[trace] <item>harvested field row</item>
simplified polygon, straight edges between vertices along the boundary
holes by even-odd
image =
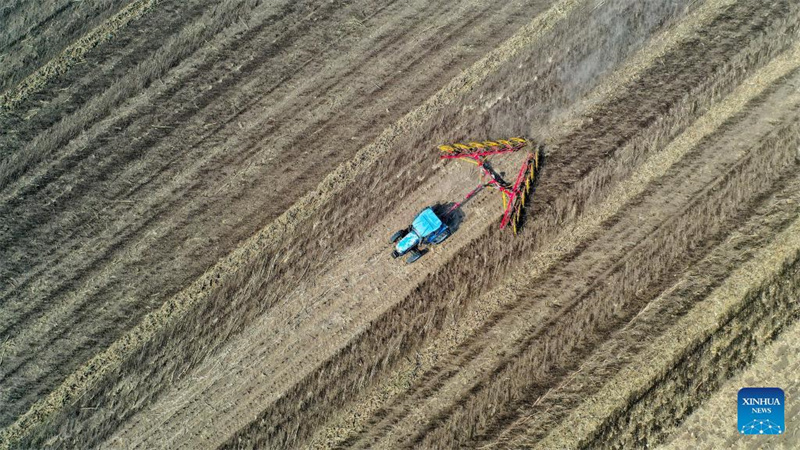
[[[253,97],[240,106],[251,112],[230,114],[228,102],[216,91],[207,94],[209,104],[196,127],[174,132],[155,127],[154,138],[170,138],[165,142],[148,138],[131,142],[128,130],[112,141],[98,139],[83,143],[85,173],[80,172],[72,159],[55,173],[66,174],[49,183],[32,182],[24,193],[26,200],[7,203],[3,214],[19,224],[9,236],[11,258],[25,277],[6,292],[5,335],[17,335],[3,346],[5,351],[23,358],[5,367],[5,376],[28,380],[33,347],[49,353],[55,371],[19,385],[14,378],[5,379],[9,399],[27,392],[18,404],[22,407],[77,366],[62,364],[66,358],[79,363],[74,350],[87,357],[107,345],[192,276],[175,265],[200,270],[272,216],[264,212],[280,213],[304,187],[315,184],[314,173],[322,174],[348,155],[342,148],[356,148],[378,130],[376,122],[350,114],[363,107],[366,118],[387,108],[393,111],[380,119],[389,123],[433,89],[483,48],[501,39],[503,34],[463,19],[483,14],[486,9],[467,2],[439,12],[448,17],[439,26],[453,28],[447,41],[437,27],[417,36],[407,49],[399,51],[391,34],[403,32],[403,21],[390,26],[377,15],[357,31],[376,34],[388,44],[356,58],[331,52],[331,59],[309,63],[303,70],[312,74],[322,64],[343,75],[323,84],[293,83],[278,77],[281,88],[264,93],[270,82],[268,67],[234,78],[225,89],[241,89],[241,83],[253,85],[244,92]],[[312,148],[326,148],[331,166],[315,164],[302,153],[291,152],[300,142]],[[251,131],[263,124],[265,105],[285,116],[265,131],[240,137],[244,122]],[[107,317],[92,315],[93,336],[90,341],[76,339],[76,334],[85,335],[87,310],[106,304]],[[228,234],[210,243],[191,239],[193,235],[210,226]],[[517,10],[522,4],[494,10],[500,20],[524,20]],[[165,115],[146,110],[140,117],[144,124],[127,124],[135,130]],[[252,28],[251,44],[255,51],[271,36]],[[227,124],[197,134],[208,121],[225,113]],[[178,145],[185,150],[186,165],[176,158],[180,153],[159,153],[159,148]],[[333,96],[337,89],[342,91],[339,105],[315,99],[321,91]],[[426,56],[451,54],[450,58],[437,57],[440,71],[422,65]],[[415,4],[405,4],[407,19],[429,12]],[[213,175],[214,166],[243,168],[223,178]],[[107,155],[101,165],[95,156],[110,144],[119,150]],[[263,192],[284,178],[283,188],[264,199]],[[364,49],[344,38],[338,45],[351,45],[355,56]],[[237,211],[241,215],[220,224],[217,217]],[[79,229],[75,225],[89,219],[96,229]],[[368,101],[361,97],[366,85],[376,95]],[[103,170],[125,169],[112,179]],[[74,201],[86,206],[76,217]],[[174,102],[192,105],[177,93]],[[372,58],[373,64],[368,71],[362,58]],[[384,80],[387,74],[399,78],[395,84]],[[464,47],[471,40],[481,41],[481,46]],[[281,95],[285,103],[274,103],[272,95]],[[125,153],[144,160],[124,161]],[[378,92],[370,80],[385,84]],[[480,34],[493,32],[491,39],[479,39]],[[220,73],[229,71],[226,64],[218,63]],[[188,117],[176,115],[175,127]],[[273,146],[258,142],[268,136]],[[156,158],[146,158],[141,152],[152,152]],[[37,195],[41,200],[39,214],[35,206]],[[187,81],[178,77],[167,86]],[[348,15],[354,11],[344,9],[336,14]],[[278,129],[286,135],[269,137]],[[201,164],[191,159],[204,154]],[[127,186],[121,179],[139,183]],[[53,191],[60,193],[53,205]],[[342,22],[335,17],[331,28]],[[152,103],[169,109],[162,101]],[[233,205],[219,198],[231,198]],[[350,39],[366,37],[358,33]],[[437,39],[440,46],[429,47]],[[142,283],[142,276],[153,282]],[[205,77],[215,74],[201,71]]]
[[[343,383],[341,381],[343,377],[334,375],[330,379],[337,381],[336,387],[327,387],[327,392],[335,392],[334,389],[338,390]],[[396,320],[395,323],[412,323],[409,317],[415,317],[416,311],[413,310],[407,313],[409,314],[407,319],[400,320]],[[276,424],[280,423],[277,418],[280,414],[280,417],[287,417],[284,413],[275,412],[276,415],[274,419],[264,421],[265,423]],[[430,302],[435,296],[429,292],[423,292],[422,295],[426,295],[424,303],[420,303],[420,306]],[[409,304],[405,304],[397,308],[397,311],[407,311],[411,308]],[[371,340],[369,339],[364,339],[364,341],[369,342],[394,342],[390,340],[384,341],[380,341],[376,339]],[[464,262],[469,260],[469,258],[461,258],[457,261],[460,261],[461,268],[463,268]],[[423,315],[421,318],[417,315],[416,317],[420,319],[414,319],[416,320],[420,320],[420,323],[425,323],[426,318]],[[362,356],[368,352],[354,351],[352,354]],[[537,230],[537,235],[542,236],[544,235],[541,230]],[[388,344],[377,344],[378,349],[382,345],[388,346]],[[340,363],[343,359],[339,358],[335,360]],[[461,307],[461,304],[453,308],[455,309]],[[415,336],[413,331],[408,334]],[[482,249],[484,247],[477,246],[478,249]],[[283,427],[278,429],[284,430],[287,428]],[[570,198],[575,198],[572,196],[564,196]],[[357,381],[353,383],[357,386]],[[298,421],[298,423],[302,423],[304,421]],[[432,286],[437,284],[431,283]],[[443,272],[448,273],[446,270]],[[452,274],[452,271],[448,272]],[[449,289],[443,289],[446,291]],[[421,329],[420,332],[424,332]],[[301,388],[300,392],[303,392]],[[291,404],[291,402],[287,402],[287,403]]]
[[[796,321],[792,325],[787,324],[774,341],[753,355],[754,361],[741,372],[726,382],[704,403],[691,414],[668,439],[668,444],[663,447],[668,450],[690,448],[704,449],[727,448],[757,448],[766,444],[775,449],[791,449],[796,442],[800,442],[800,436],[794,428],[789,428],[787,434],[780,436],[762,436],[758,441],[742,442],[734,426],[730,428],[731,418],[737,415],[736,409],[731,399],[736,398],[737,392],[741,387],[762,385],[783,387],[787,398],[796,398],[800,391],[800,379],[797,375],[800,371],[799,361],[795,357],[800,339],[800,322]],[[796,423],[800,418],[800,404],[793,401],[786,406],[786,424]],[[712,434],[708,430],[718,431]]]
[[[786,229],[797,217],[797,200],[800,195],[800,177],[794,176],[756,210],[754,214],[743,225],[660,295],[649,303],[634,319],[612,335],[594,354],[583,360],[578,370],[569,375],[566,380],[537,398],[535,411],[528,412],[505,431],[496,442],[496,447],[530,446],[542,439],[586,399],[599,390],[607,383],[609,378],[627,366],[635,365],[641,357],[639,353],[672,326],[674,319],[686,314],[693,307],[707,298],[713,290],[721,285],[733,270],[752,260],[761,248],[767,246],[775,235]]]
[[[0,92],[9,93],[15,85],[65,50],[68,45],[77,40],[91,29],[104,22],[125,7],[129,0],[87,0],[79,2],[64,0],[50,0],[35,2],[25,2],[21,5],[10,6],[0,14],[4,27],[0,35]],[[84,39],[78,45],[71,46],[75,51],[69,52],[74,56],[84,49],[90,48],[97,44]],[[94,33],[95,39],[105,39],[98,33]],[[2,103],[8,98],[4,96]]]
[[[567,419],[543,441],[538,444],[541,448],[571,447],[601,442],[609,447],[637,443],[657,443],[665,436],[660,430],[671,431],[676,422],[682,421],[699,400],[705,399],[718,385],[720,378],[724,379],[753,358],[755,354],[785,326],[792,324],[798,317],[798,257],[800,253],[800,222],[796,221],[779,235],[772,243],[759,251],[755,258],[736,271],[704,301],[696,306],[688,315],[680,318],[672,328],[644,351],[635,368],[625,368],[572,416],[582,418],[566,430]],[[666,402],[678,408],[673,416],[669,408],[649,409],[647,403]],[[635,432],[625,432],[625,427],[641,427]],[[651,412],[637,417],[635,413],[645,409]],[[720,365],[725,369],[719,373],[714,368]],[[618,384],[613,380],[626,380]]]
[[[659,183],[660,195],[645,193],[643,204],[629,209],[630,219],[615,217],[614,228],[602,234],[601,250],[594,251],[591,245],[581,251],[581,255],[603,255],[608,253],[605,240],[638,243],[623,257],[607,262],[594,256],[590,261],[600,267],[608,267],[595,283],[572,298],[569,288],[560,288],[570,294],[544,296],[539,292],[557,292],[567,274],[584,272],[588,264],[580,258],[561,263],[563,273],[556,272],[554,284],[538,278],[525,291],[526,308],[514,311],[514,323],[500,322],[495,331],[481,334],[492,336],[486,349],[482,368],[474,371],[482,376],[465,383],[465,371],[460,369],[452,384],[460,394],[451,408],[444,399],[454,395],[440,395],[450,385],[422,390],[439,402],[439,414],[426,418],[418,417],[419,405],[409,424],[445,422],[436,428],[429,426],[416,433],[410,431],[419,425],[393,426],[393,434],[423,447],[448,447],[465,445],[466,441],[450,442],[451,436],[481,441],[490,440],[499,427],[525,412],[524,404],[553,382],[559,382],[572,366],[604,339],[605,330],[612,329],[637,314],[648,299],[657,294],[661,281],[682,270],[727,236],[726,230],[738,225],[760,191],[743,189],[757,179],[763,188],[778,182],[780,174],[795,167],[791,152],[781,171],[776,169],[772,158],[761,164],[761,170],[737,164],[732,173],[746,173],[748,178],[741,182],[734,176],[726,176],[711,184],[669,220],[658,220],[657,211],[663,214],[686,197],[686,189],[705,184],[689,175],[692,171],[709,174],[709,167],[726,167],[717,160],[704,164],[697,155],[690,155],[681,169],[668,171],[665,177],[677,183]],[[634,225],[636,231],[649,228],[641,218],[652,216],[660,226],[651,234],[639,239],[629,228]],[[548,299],[559,305],[553,318],[543,313],[540,305]],[[724,158],[726,153],[708,145],[707,151]],[[507,343],[504,334],[519,335],[518,342]],[[391,440],[377,444],[382,447],[394,447],[398,444]],[[459,366],[442,360],[443,367]],[[488,408],[489,403],[505,406]],[[473,435],[462,430],[475,430]]]
[[[0,55],[17,61],[0,116],[0,144],[7,150],[0,161],[0,280],[0,341],[0,448],[350,448],[597,447],[648,446],[668,440],[684,420],[800,314],[788,298],[797,291],[796,279],[800,146],[800,6],[789,0],[764,3],[756,0],[526,0],[499,5],[484,1],[429,2],[202,0],[48,2],[39,13],[19,1],[0,11],[0,25],[13,22]],[[385,238],[430,203],[442,210],[476,185],[474,167],[436,161],[435,143],[516,136],[545,140],[543,164],[524,226],[517,236],[497,229],[498,199],[484,193],[446,219],[455,234],[412,266],[389,257]],[[514,172],[520,154],[494,162],[497,172]],[[52,48],[31,58],[14,48],[50,44]]]

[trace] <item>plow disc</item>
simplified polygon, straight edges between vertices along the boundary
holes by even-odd
[[[509,183],[493,170],[488,163],[488,158],[493,155],[506,154],[519,151],[526,147],[528,143],[524,138],[515,137],[507,140],[461,143],[442,145],[438,147],[442,153],[440,157],[444,159],[458,159],[467,161],[477,165],[481,173],[482,183],[467,195],[464,202],[485,187],[493,188],[501,193],[503,202],[503,212],[500,224],[501,230],[510,225],[516,235],[524,219],[524,209],[531,196],[535,179],[539,166],[539,146],[534,146],[528,153],[521,166],[513,183]],[[463,201],[454,205],[452,209],[456,209],[462,205]]]

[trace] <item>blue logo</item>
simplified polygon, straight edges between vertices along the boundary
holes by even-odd
[[[740,388],[738,395],[738,429],[741,434],[750,435],[759,434],[768,435],[783,434],[785,430],[784,406],[785,402],[785,396],[783,390],[779,388],[748,388]]]

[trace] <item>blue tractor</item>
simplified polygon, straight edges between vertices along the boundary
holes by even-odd
[[[427,207],[420,212],[413,221],[410,227],[396,232],[390,238],[391,243],[395,245],[392,255],[395,258],[408,254],[405,262],[412,263],[416,261],[424,254],[426,250],[419,247],[426,245],[434,245],[439,244],[446,240],[451,234],[451,230],[436,214],[431,207]]]

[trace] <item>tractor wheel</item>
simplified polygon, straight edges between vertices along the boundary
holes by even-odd
[[[421,251],[417,249],[413,249],[409,254],[405,262],[409,264],[413,263],[419,259],[424,255],[425,251]]]
[[[394,244],[395,243],[403,237],[406,232],[406,230],[397,230],[390,238],[390,243]]]

